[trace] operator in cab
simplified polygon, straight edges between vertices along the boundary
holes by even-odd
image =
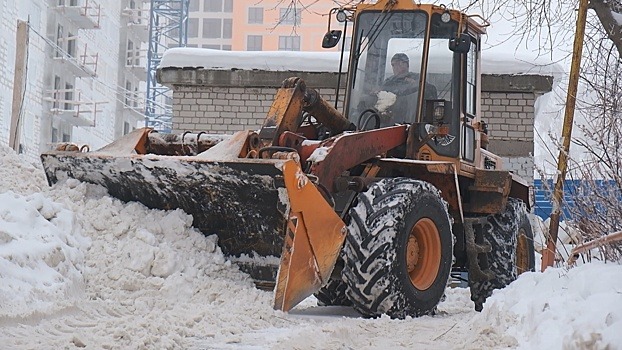
[[[391,59],[391,64],[393,75],[385,80],[382,85],[380,90],[390,92],[396,96],[395,101],[390,108],[392,116],[393,122],[414,122],[414,115],[416,112],[417,101],[419,88],[419,75],[410,71],[409,62],[409,57],[404,53],[396,53]],[[433,84],[426,83],[424,94],[424,99],[437,99],[437,89]]]

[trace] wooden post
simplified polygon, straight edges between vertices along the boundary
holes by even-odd
[[[9,132],[9,147],[19,153],[20,137],[19,129],[20,125],[20,117],[25,87],[28,43],[28,22],[17,20],[16,44],[15,67],[13,86],[13,90],[12,107],[11,120]]]
[[[544,271],[548,266],[553,266],[556,253],[556,248],[563,195],[563,186],[567,170],[567,163],[571,138],[578,86],[582,52],[586,22],[588,4],[588,0],[580,0],[579,5],[570,74],[562,133],[562,149],[559,154],[556,184],[555,185],[553,195],[553,208],[550,216],[549,233],[547,240],[547,246],[543,251],[541,270]]]

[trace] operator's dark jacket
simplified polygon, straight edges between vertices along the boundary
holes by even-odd
[[[416,94],[419,89],[419,78],[417,74],[409,72],[401,75],[395,75],[386,79],[383,84],[381,90],[391,92],[397,96],[397,100],[391,108],[393,118],[393,122],[410,122],[414,121],[415,106],[417,99]],[[437,88],[433,85],[426,82],[424,94],[424,99],[437,99]],[[414,82],[407,81],[406,78],[414,79]]]
[[[382,90],[394,93],[398,96],[402,96],[412,94],[418,92],[419,88],[418,84],[419,78],[417,74],[410,72],[402,75],[395,75],[390,77],[385,80],[382,86]],[[437,99],[437,90],[435,86],[426,82],[424,99]],[[414,80],[414,83],[406,81],[406,77]]]

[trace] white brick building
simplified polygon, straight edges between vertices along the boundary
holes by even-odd
[[[54,142],[65,141],[90,144],[91,148],[102,146],[144,122],[143,109],[146,75],[146,54],[148,35],[148,11],[143,10],[149,1],[132,0],[0,0],[0,6],[4,9],[0,13],[0,142],[7,146],[12,115],[16,46],[25,44],[16,42],[17,20],[30,21],[28,33],[29,38],[26,81],[23,106],[19,115],[19,131],[21,151],[34,159]]]

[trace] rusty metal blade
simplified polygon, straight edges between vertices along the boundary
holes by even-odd
[[[345,224],[294,161],[283,164],[283,173],[290,204],[290,212],[277,280],[274,298],[274,309],[288,311],[311,294],[320,289],[323,284],[327,282],[336,262],[346,234]]]

